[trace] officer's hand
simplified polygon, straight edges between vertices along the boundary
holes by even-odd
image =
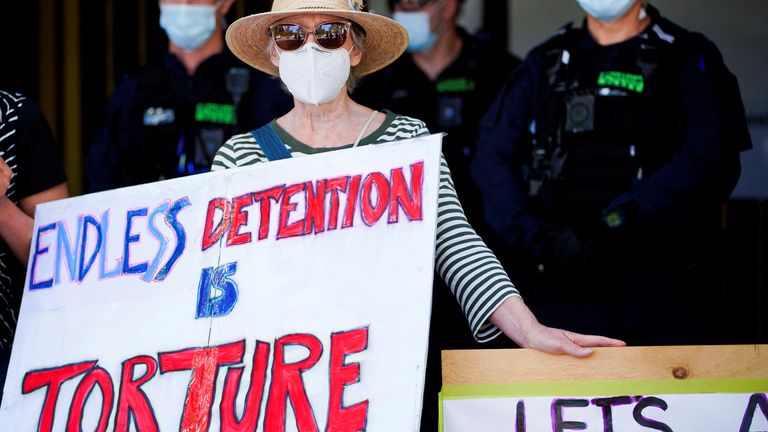
[[[6,198],[6,194],[9,188],[13,174],[12,170],[6,163],[3,158],[0,158],[0,202]]]
[[[573,230],[569,228],[568,229],[558,232],[552,234],[545,245],[542,256],[543,272],[554,274],[563,273],[586,273],[594,263],[595,258],[593,248],[589,245]]]
[[[595,234],[595,243],[599,245],[598,258],[617,269],[630,265],[638,256],[639,250],[638,245],[642,240],[638,226],[636,212],[631,201],[625,201],[618,204],[613,204],[602,211],[601,228]]]
[[[626,345],[623,341],[600,336],[586,335],[549,327],[540,324],[520,297],[511,297],[504,301],[491,315],[490,320],[506,335],[521,347],[534,349],[553,354],[566,354],[576,357],[587,357],[594,351],[590,347],[620,347]]]

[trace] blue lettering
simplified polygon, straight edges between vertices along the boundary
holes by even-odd
[[[39,256],[47,253],[49,249],[47,246],[41,249],[40,246],[40,237],[44,232],[52,230],[56,227],[56,223],[52,223],[39,228],[38,229],[36,237],[36,244],[31,266],[30,281],[30,290],[33,290],[45,288],[50,288],[53,284],[53,278],[35,283],[37,260]]]
[[[102,217],[101,232],[104,243],[103,249],[100,257],[99,272],[100,279],[112,278],[118,276],[120,272],[121,263],[119,258],[115,267],[111,270],[107,270],[106,267],[108,247],[107,246],[109,238],[108,234],[109,218],[108,216],[109,210],[104,212]]]
[[[30,289],[49,288],[62,282],[68,275],[70,281],[82,282],[93,268],[99,257],[98,272],[100,280],[112,278],[124,275],[139,274],[145,282],[165,280],[182,255],[186,247],[187,236],[184,227],[178,219],[179,212],[192,205],[188,197],[184,197],[173,202],[165,201],[150,212],[148,207],[127,211],[124,241],[122,245],[123,256],[109,260],[108,251],[110,209],[101,213],[101,221],[93,215],[78,216],[76,232],[69,232],[66,220],[61,220],[38,228],[31,261]],[[153,258],[144,262],[132,265],[130,259],[130,249],[133,244],[142,242],[142,232],[132,232],[135,228],[135,218],[148,216],[147,229],[150,235],[158,241],[158,246]],[[46,254],[55,250],[51,279],[36,281],[40,258]],[[171,241],[160,228],[160,220],[164,221],[172,230],[175,236],[176,244],[167,261],[163,266],[163,261]],[[50,231],[56,231],[57,238],[44,247],[41,242],[43,235]],[[211,278],[217,277],[212,273]]]
[[[143,216],[147,216],[147,208],[143,208],[138,210],[131,210],[127,212],[127,220],[126,224],[124,248],[123,261],[123,274],[132,274],[145,273],[148,267],[148,263],[143,263],[132,266],[130,265],[129,250],[130,244],[140,241],[140,234],[131,235],[132,222],[134,217]]]
[[[102,247],[102,232],[100,228],[101,224],[90,215],[89,215],[84,218],[83,223],[82,235],[80,243],[80,257],[78,265],[78,281],[82,281],[89,271]],[[95,228],[97,236],[97,242],[92,254],[89,258],[86,265],[85,255],[88,241],[88,228],[89,224]],[[107,211],[102,217],[108,217]]]
[[[237,267],[237,262],[232,262],[219,267],[215,269],[211,267],[203,269],[199,285],[196,317],[201,318],[226,316],[233,310],[238,298],[238,290],[237,285],[230,277],[235,274]]]
[[[77,253],[80,248],[80,240],[82,235],[83,223],[83,219],[78,217],[77,226],[77,230],[75,234],[75,243],[73,248],[68,235],[66,225],[60,220],[57,224],[57,232],[56,266],[54,280],[57,286],[60,282],[60,274],[62,258],[65,258],[70,281],[76,281],[78,276],[77,271]]]
[[[164,266],[160,270],[153,280],[157,281],[161,281],[165,279],[173,266],[180,257],[185,248],[186,242],[186,236],[183,225],[178,222],[177,217],[179,212],[191,204],[188,197],[184,197],[174,202],[170,209],[166,215],[166,222],[174,231],[177,239],[176,246],[171,256]]]
[[[148,223],[148,228],[150,232],[160,243],[159,249],[149,267],[142,277],[145,282],[150,282],[160,264],[160,261],[166,250],[168,242],[164,235],[158,230],[155,221],[156,216],[163,214],[168,210],[170,203],[165,202],[151,213]]]

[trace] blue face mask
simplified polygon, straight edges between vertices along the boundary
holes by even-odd
[[[172,4],[160,3],[160,25],[165,31],[172,43],[184,50],[192,51],[201,47],[211,38],[216,26],[216,5],[210,5]]]
[[[608,22],[614,21],[624,16],[627,12],[634,4],[636,0],[577,0],[580,5],[585,12],[598,20]]]
[[[432,32],[430,28],[430,13],[421,11],[419,12],[412,12],[394,11],[393,18],[405,28],[409,36],[409,40],[407,50],[410,52],[421,52],[426,51],[433,46],[439,36],[439,32]]]

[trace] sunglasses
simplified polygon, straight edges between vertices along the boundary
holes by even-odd
[[[323,48],[332,50],[337,49],[343,46],[347,39],[351,25],[349,22],[328,22],[317,25],[314,29],[309,29],[297,24],[276,24],[269,27],[270,34],[278,48],[284,51],[291,51],[296,50],[302,47],[308,38],[308,34],[313,34],[316,41]]]

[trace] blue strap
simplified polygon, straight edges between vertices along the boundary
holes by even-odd
[[[270,123],[267,124],[257,129],[250,132],[262,150],[269,161],[291,158],[292,156]]]

